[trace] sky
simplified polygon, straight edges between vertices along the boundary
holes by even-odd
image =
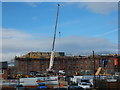
[[[117,53],[118,45],[118,6],[117,8],[118,3],[116,2],[59,2],[60,6],[58,21],[58,24],[56,36],[55,50],[58,52],[61,51],[66,53],[66,55],[85,55],[92,54],[93,49],[94,50],[96,54],[102,54]],[[15,57],[16,55],[19,56],[26,54],[29,52],[33,51],[38,52],[46,51],[50,52],[52,48],[52,44],[54,31],[55,22],[56,18],[57,6],[58,2],[2,2],[2,28],[0,29],[2,32],[2,44],[2,60],[5,61],[9,61]]]

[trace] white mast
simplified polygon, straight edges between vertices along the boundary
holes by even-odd
[[[57,14],[56,17],[56,21],[54,31],[54,35],[52,48],[50,60],[49,67],[47,70],[48,71],[53,72],[53,68],[54,58],[55,49],[55,45],[56,33],[57,25],[58,19],[59,7],[61,5],[58,4]]]

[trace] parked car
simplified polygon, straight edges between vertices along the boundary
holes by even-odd
[[[78,82],[78,86],[79,86],[85,89],[89,89],[92,88],[92,84],[90,83],[84,82],[80,82],[79,84]]]
[[[45,83],[38,83],[38,88],[41,89],[46,89],[47,90],[47,85],[46,87]]]
[[[68,90],[84,90],[82,87],[78,86],[78,84],[71,84],[68,86]]]

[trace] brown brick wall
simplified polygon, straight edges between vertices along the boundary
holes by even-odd
[[[3,69],[3,73],[1,75],[0,73],[0,78],[7,79],[8,77],[8,69]]]
[[[88,72],[89,75],[93,74],[94,68],[94,62],[92,56],[90,57],[68,57],[65,56],[61,57],[56,57],[54,61],[54,70],[57,71],[63,69],[65,70],[66,74],[74,74],[75,72],[79,72],[81,75],[86,73],[85,72],[85,71],[89,71]],[[18,61],[18,73],[22,73],[25,74],[30,72],[31,71],[36,71],[41,73],[45,73],[47,68],[48,68],[50,59],[48,58],[38,59],[32,58],[34,59],[30,58],[32,59],[28,58],[30,59],[26,58],[20,58],[15,61]],[[105,68],[106,71],[110,73],[114,72],[114,60],[113,62],[114,57],[110,56],[95,56],[95,69],[97,70],[100,65],[100,60],[103,58],[108,60],[108,63],[106,67]]]

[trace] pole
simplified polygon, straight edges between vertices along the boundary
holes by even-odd
[[[94,52],[93,50],[93,55],[94,67],[94,89],[95,87],[95,83],[96,81],[95,78],[96,80],[95,75],[95,61]]]
[[[18,80],[16,90],[19,90],[20,80],[19,76],[17,79],[17,82]]]
[[[101,88],[100,85],[101,87],[100,83],[101,85],[101,80],[100,82],[101,78],[100,73],[99,75],[99,84],[98,82],[99,86],[99,90]],[[99,58],[99,68],[101,66],[100,63],[101,58]]]

